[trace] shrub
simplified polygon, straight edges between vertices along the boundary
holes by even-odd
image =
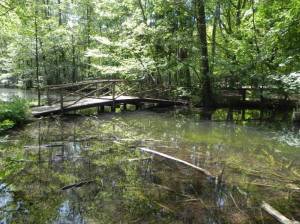
[[[11,128],[15,126],[15,122],[12,121],[8,119],[5,120],[1,122],[0,123],[0,132],[4,131]]]
[[[17,124],[21,124],[25,121],[28,116],[28,113],[29,109],[27,101],[23,99],[19,98],[15,98],[10,102],[0,102],[0,131],[2,131],[12,127]]]

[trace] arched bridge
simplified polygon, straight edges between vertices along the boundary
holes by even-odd
[[[91,80],[74,83],[70,83],[66,84],[45,86],[43,89],[48,94],[43,106],[36,107],[32,108],[32,114],[37,117],[41,116],[45,116],[53,114],[57,114],[89,108],[98,108],[98,112],[103,112],[105,106],[110,106],[111,111],[115,111],[115,109],[118,105],[122,104],[126,107],[127,104],[131,104],[136,105],[137,108],[146,103],[150,103],[159,106],[186,105],[187,102],[178,100],[172,97],[172,87],[157,86],[153,84],[151,88],[142,85],[142,82],[114,79],[110,80],[96,79],[98,80]],[[164,98],[160,97],[164,95]]]

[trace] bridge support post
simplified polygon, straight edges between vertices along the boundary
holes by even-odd
[[[111,108],[111,112],[115,112],[116,111],[115,102],[115,98],[116,88],[116,84],[114,81],[112,84],[112,100],[113,100]]]
[[[99,83],[94,84],[96,85],[95,88],[96,88],[95,97],[100,97],[100,91],[101,87],[100,83],[98,84]]]
[[[105,108],[104,105],[101,105],[97,107],[97,111],[98,115],[105,112]]]
[[[245,113],[246,115],[245,110],[243,107],[242,112],[242,121],[245,121]]]
[[[135,106],[136,106],[136,110],[138,110],[142,108],[142,104],[140,103],[136,103]]]
[[[60,94],[60,105],[61,113],[64,113],[64,109],[63,98],[63,92],[61,89]]]
[[[241,89],[242,101],[245,102],[246,100],[246,91],[248,90],[244,89]]]
[[[142,92],[142,83],[141,80],[138,84],[138,97],[141,98],[143,97]]]
[[[46,89],[47,97],[47,105],[51,106],[52,103],[51,102],[49,90],[49,88]]]

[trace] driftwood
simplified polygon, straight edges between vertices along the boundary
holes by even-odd
[[[283,224],[300,224],[300,222],[293,220],[288,219],[288,218],[283,215],[278,211],[272,207],[272,206],[265,202],[263,202],[261,206],[264,211],[266,212],[274,218],[279,222]]]
[[[77,183],[65,186],[60,189],[63,190],[67,190],[73,188],[78,188],[84,185],[90,184],[91,183],[95,181],[93,180],[89,180],[91,181],[84,181]]]
[[[197,166],[188,162],[174,157],[157,151],[148,148],[142,147],[140,148],[138,148],[142,151],[150,153],[167,159],[177,162],[192,168],[197,170],[209,177],[216,178],[207,170]]]

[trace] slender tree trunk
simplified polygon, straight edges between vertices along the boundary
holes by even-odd
[[[37,17],[38,11],[36,7],[35,9],[35,16],[34,20],[35,34],[35,56],[36,72],[37,91],[38,93],[38,106],[42,105],[41,104],[41,98],[40,85],[39,68],[39,62],[38,45],[38,32]],[[36,2],[35,2],[36,4],[38,3]],[[37,6],[38,5],[34,6],[37,7]]]
[[[241,22],[241,13],[242,3],[243,5],[242,0],[238,0],[237,6],[236,19],[236,26],[239,27]]]
[[[185,66],[179,70],[180,77],[183,77],[184,81],[186,87],[189,88],[191,87],[191,78],[190,71],[187,65],[183,65]],[[182,63],[184,63],[186,59],[187,61],[188,56],[188,52],[187,48],[179,48],[178,53],[178,58],[181,64]]]
[[[66,61],[64,48],[62,47],[60,47],[59,66],[60,64],[59,71],[61,80],[64,81],[66,76],[66,74],[65,61]],[[59,11],[58,15],[59,19],[58,17],[59,26],[62,26],[63,24],[62,15],[61,4],[61,0],[58,0],[58,2]]]
[[[48,83],[49,76],[47,71],[46,62],[47,62],[46,58],[46,54],[44,50],[43,43],[41,40],[39,40],[41,53],[42,54],[42,58],[41,56],[43,62],[41,63],[41,67],[43,67],[44,73],[44,81],[47,80],[46,84],[47,83]]]
[[[58,0],[57,4],[58,2],[58,8],[59,6],[58,10],[59,14],[58,12],[59,20],[59,25],[62,25],[62,17],[61,4],[61,0]]]
[[[147,20],[144,7],[142,3],[142,0],[138,0],[138,3],[142,13],[144,23],[147,25]]]
[[[90,1],[88,1],[87,4],[86,13],[87,27],[86,32],[87,42],[86,49],[90,47],[91,42],[90,40],[91,26],[90,22],[91,24],[91,10]],[[87,63],[87,75],[90,76],[90,70],[91,58],[89,57],[86,59],[88,60]]]
[[[208,52],[207,41],[206,20],[205,9],[205,5],[204,0],[196,0],[196,11],[197,25],[199,37],[200,47],[200,58],[202,66],[203,82],[202,96],[203,98],[203,105],[205,109],[209,109],[212,105],[212,98],[211,79],[209,65]]]
[[[212,37],[212,44],[211,61],[211,66],[210,70],[211,74],[213,74],[214,68],[215,59],[216,49],[216,40],[217,26],[219,21],[220,13],[220,3],[221,2],[217,1],[216,6],[214,18],[213,24]]]
[[[228,8],[227,10],[226,21],[227,19],[228,31],[230,33],[232,33],[232,25],[231,12],[231,8]]]
[[[76,48],[75,50],[74,36],[72,33],[72,82],[76,82],[76,65],[75,54]]]
[[[260,50],[258,44],[258,42],[256,34],[257,32],[255,20],[255,11],[254,4],[254,0],[251,1],[252,7],[252,19],[253,29],[254,41],[257,53],[258,54],[260,54]]]

